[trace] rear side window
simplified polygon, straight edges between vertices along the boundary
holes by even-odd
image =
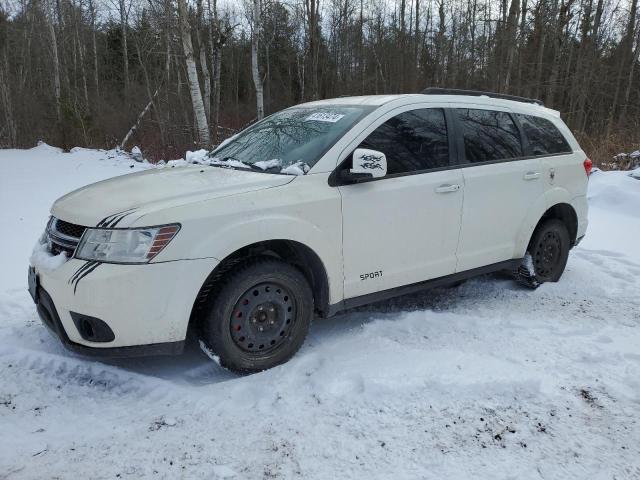
[[[367,148],[379,151],[385,154],[387,161],[388,174],[406,173],[449,166],[449,149],[445,117],[443,109],[418,109],[402,113],[388,120],[374,131],[360,144],[360,148]]]
[[[523,152],[519,130],[509,113],[505,112],[476,109],[456,109],[463,136],[466,160],[473,163],[504,160],[522,157]]]
[[[544,118],[521,114],[517,114],[518,119],[528,140],[530,150],[533,155],[544,155],[564,153],[570,153],[572,150],[568,143],[562,134],[552,122]]]

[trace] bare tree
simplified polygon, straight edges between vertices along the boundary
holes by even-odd
[[[128,34],[128,9],[125,0],[118,0],[119,11],[122,42],[122,52],[124,88],[124,95],[127,99],[129,90],[129,72],[128,49],[128,44],[127,40]]]
[[[60,69],[59,55],[58,54],[57,38],[52,18],[44,20],[47,22],[48,33],[50,40],[51,52],[52,56],[51,57],[53,65],[53,90],[57,121],[61,122],[62,117],[61,112],[61,92]]]
[[[97,13],[95,3],[94,5],[94,0],[89,0],[89,10],[91,21],[91,36],[93,60],[93,80],[96,97],[100,95],[100,87],[98,65],[97,40],[96,42],[96,17]]]
[[[252,12],[251,35],[251,67],[252,75],[256,96],[256,115],[258,120],[261,120],[264,116],[263,82],[260,74],[259,65],[259,43],[261,11],[261,4],[260,0],[252,0]]]
[[[505,75],[504,78],[503,91],[507,91],[509,89],[511,77],[511,73],[516,46],[516,39],[518,20],[520,13],[520,0],[511,0],[505,33],[506,49],[506,58],[504,64]]]
[[[210,125],[211,121],[210,111],[211,97],[211,78],[207,58],[207,37],[204,33],[204,29],[205,19],[202,0],[197,0],[197,10],[196,14],[197,18],[196,23],[196,36],[198,44],[199,52],[200,70],[201,68],[203,83],[203,101],[207,120]]]
[[[11,88],[9,82],[9,67],[6,43],[0,34],[0,39],[3,45],[0,51],[0,103],[3,107],[5,124],[4,127],[0,127],[0,141],[6,130],[6,135],[8,146],[14,147],[17,142],[17,132],[15,119],[13,114],[13,110],[11,98]]]
[[[189,87],[196,124],[200,146],[208,146],[211,144],[207,118],[200,88],[194,55],[187,9],[185,0],[177,0],[178,4],[180,30],[185,57]]]
[[[620,115],[620,121],[622,121],[626,116],[632,88],[635,69],[635,66],[639,59],[640,55],[640,28],[637,28],[635,18],[637,14],[638,6],[637,0],[632,0],[629,23],[627,27],[627,34],[629,38],[627,41],[628,45],[627,57],[628,59],[628,65],[627,84],[625,90],[624,98]],[[633,36],[634,30],[637,30],[635,51],[633,49]],[[629,57],[631,57],[629,62]]]

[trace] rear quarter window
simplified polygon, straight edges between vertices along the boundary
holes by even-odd
[[[550,121],[544,118],[530,115],[517,114],[517,118],[521,125],[528,142],[531,155],[540,156],[567,153],[571,153],[572,150],[565,138],[555,125]]]

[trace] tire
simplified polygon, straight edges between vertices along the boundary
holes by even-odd
[[[219,358],[221,366],[238,373],[252,373],[268,369],[288,361],[300,348],[308,332],[313,314],[313,295],[307,280],[294,266],[276,259],[258,258],[237,266],[222,279],[219,287],[206,304],[200,331],[200,340]]]
[[[515,273],[515,278],[517,282],[529,288],[535,289],[541,284],[547,282],[557,282],[564,272],[568,258],[570,247],[570,239],[567,227],[561,220],[551,219],[540,224],[535,230],[530,241],[525,258],[525,262],[521,265]]]

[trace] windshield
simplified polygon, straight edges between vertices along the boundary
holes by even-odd
[[[271,173],[304,174],[366,113],[371,110],[371,107],[335,105],[321,105],[323,106],[294,107],[276,113],[257,123],[221,145],[209,154],[209,163],[214,165],[244,168]]]

